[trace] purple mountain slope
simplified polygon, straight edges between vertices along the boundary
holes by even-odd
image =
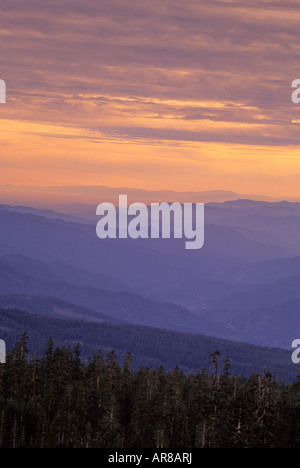
[[[0,207],[0,295],[15,295],[45,296],[59,299],[128,322],[187,331],[192,331],[254,342],[268,338],[268,345],[285,345],[299,322],[295,307],[289,306],[288,319],[284,311],[285,305],[297,302],[300,297],[300,244],[297,237],[300,232],[300,204],[287,202],[273,203],[240,200],[233,202],[208,204],[205,209],[205,244],[201,250],[187,251],[184,247],[184,240],[172,239],[118,239],[98,240],[95,230],[96,223],[77,222],[76,211],[71,218],[24,207]],[[272,313],[276,319],[272,325]],[[279,327],[280,322],[286,326]]]

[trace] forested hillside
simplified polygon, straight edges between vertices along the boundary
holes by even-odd
[[[134,372],[131,368],[131,354],[127,355],[122,366],[118,365],[114,350],[106,356],[99,352],[93,356],[84,364],[80,358],[80,347],[56,348],[51,339],[43,356],[33,355],[28,361],[27,338],[25,334],[8,355],[6,364],[0,366],[0,447],[5,448],[54,448],[58,447],[75,448],[237,448],[300,448],[300,385],[298,381],[288,386],[279,385],[274,375],[265,370],[262,375],[254,373],[247,379],[240,379],[230,373],[230,360],[226,358],[221,373],[218,368],[223,358],[217,350],[209,356],[211,373],[204,371],[186,374],[176,368],[168,372],[161,368],[154,370],[142,367]]]
[[[265,366],[272,371],[276,370],[278,379],[290,382],[296,378],[298,371],[297,366],[291,361],[291,351],[275,348],[268,348],[244,343],[240,343],[202,335],[183,333],[157,328],[125,324],[101,323],[93,323],[85,321],[53,318],[29,313],[15,309],[0,309],[0,338],[6,341],[8,347],[12,348],[21,335],[26,331],[29,336],[29,350],[31,354],[38,352],[42,354],[46,348],[49,337],[53,337],[57,346],[61,347],[80,343],[82,348],[82,357],[85,359],[99,349],[107,354],[112,348],[116,351],[119,361],[130,351],[133,355],[133,365],[135,369],[145,366],[157,369],[161,364],[168,370],[177,366],[186,372],[192,370],[196,372],[207,366],[207,356],[217,349],[225,356],[230,355],[233,373],[248,376],[254,371],[262,373]]]

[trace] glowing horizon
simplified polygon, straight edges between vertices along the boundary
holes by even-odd
[[[152,190],[198,191],[222,190],[276,197],[300,197],[300,142],[298,137],[300,107],[291,102],[291,81],[298,77],[298,28],[300,12],[296,3],[279,1],[275,3],[257,2],[245,6],[243,2],[203,1],[190,0],[184,5],[177,0],[136,2],[125,5],[119,0],[95,3],[89,0],[83,5],[77,0],[72,3],[72,11],[56,0],[49,6],[32,0],[18,7],[17,18],[15,1],[4,0],[0,7],[2,22],[0,32],[2,47],[0,76],[7,84],[7,103],[0,106],[1,157],[0,185],[42,186],[104,185],[110,187],[128,187]]]

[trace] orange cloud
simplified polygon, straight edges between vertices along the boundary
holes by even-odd
[[[101,185],[142,187],[152,189],[206,190],[222,189],[278,196],[282,195],[299,196],[298,180],[300,175],[298,126],[300,108],[291,103],[291,81],[298,77],[298,28],[300,13],[293,2],[245,2],[205,1],[141,1],[128,4],[117,0],[95,2],[74,0],[71,11],[64,2],[52,1],[51,5],[30,0],[24,6],[13,0],[1,2],[1,70],[7,83],[8,93],[7,105],[0,107],[1,152],[0,157],[0,183],[22,185]]]

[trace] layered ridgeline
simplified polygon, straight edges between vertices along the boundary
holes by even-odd
[[[187,251],[182,245],[185,240],[147,239],[143,240],[119,239],[99,240],[96,235],[95,206],[80,206],[77,214],[74,205],[69,210],[72,214],[22,207],[1,206],[0,211],[0,297],[0,306],[16,308],[42,315],[99,322],[125,323],[212,336],[221,338],[289,349],[292,341],[300,334],[298,306],[300,299],[299,279],[300,275],[300,204],[286,202],[272,203],[247,200],[207,204],[205,208],[205,244],[201,250]]]

